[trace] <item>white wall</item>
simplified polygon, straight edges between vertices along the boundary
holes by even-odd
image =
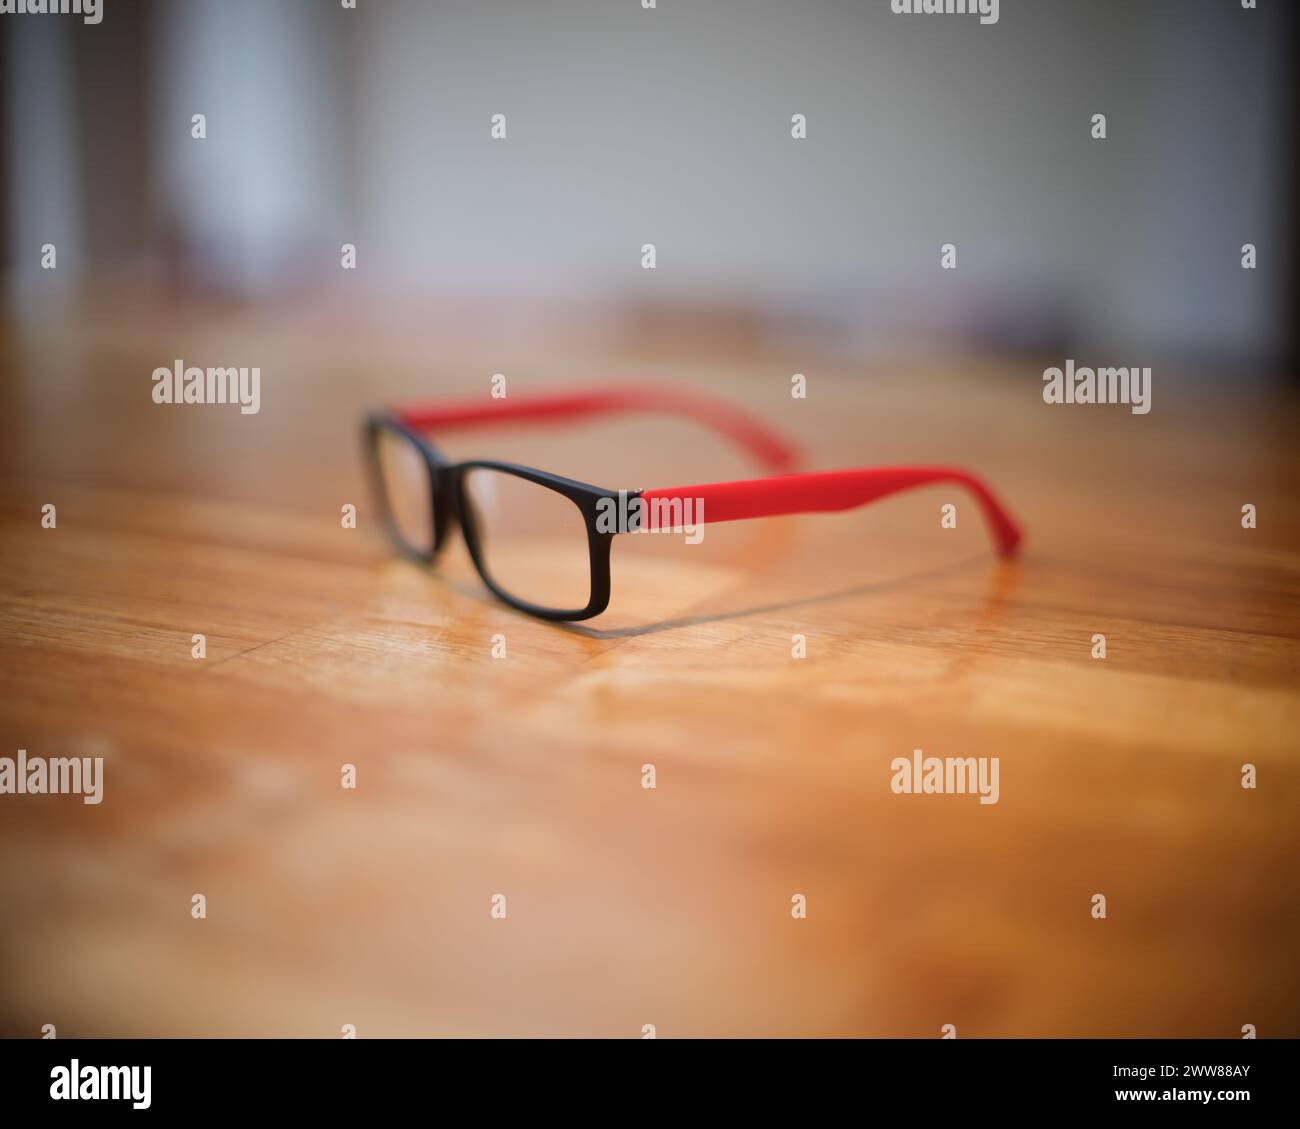
[[[650,12],[635,2],[425,4],[385,2],[382,19],[364,20],[358,92],[361,221],[371,255],[402,276],[505,287],[661,294],[678,290],[738,291],[800,304],[927,303],[944,309],[954,288],[978,307],[982,287],[1003,303],[1057,303],[1081,339],[1250,352],[1278,345],[1283,322],[1276,304],[1287,201],[1280,192],[1282,113],[1293,83],[1275,9],[1251,12],[1218,0],[1123,3],[1003,0],[997,25],[981,26],[974,17],[894,15],[887,1],[663,0]],[[652,283],[631,268],[643,241],[657,243],[660,268]],[[959,275],[937,279],[938,246],[949,239],[959,245]],[[1247,240],[1261,246],[1261,269],[1251,277],[1240,270],[1238,247]],[[1092,142],[1088,122],[1094,111],[1109,115],[1109,140]],[[808,114],[809,141],[789,140],[790,113]],[[509,141],[489,140],[489,115],[508,114]]]

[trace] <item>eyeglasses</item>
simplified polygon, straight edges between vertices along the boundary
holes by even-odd
[[[601,391],[428,405],[371,414],[365,422],[365,449],[378,504],[390,538],[402,555],[430,565],[444,547],[453,524],[458,526],[480,578],[499,599],[521,611],[549,620],[582,620],[601,614],[610,603],[610,546],[617,533],[678,530],[701,524],[788,514],[847,510],[908,489],[934,483],[957,484],[974,494],[1001,556],[1011,556],[1023,536],[1015,522],[983,482],[966,471],[942,466],[889,467],[791,474],[797,457],[793,448],[750,415],[720,400],[679,390],[621,387]],[[627,412],[667,413],[696,421],[738,444],[776,475],[766,478],[646,490],[609,490],[513,463],[479,460],[448,463],[431,443],[426,434],[491,424],[564,422]]]

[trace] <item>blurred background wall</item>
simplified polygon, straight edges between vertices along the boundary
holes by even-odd
[[[947,339],[987,346],[1090,350],[1117,365],[1173,357],[1278,367],[1295,358],[1295,5],[1269,0],[1248,12],[1235,0],[1002,0],[999,19],[893,15],[887,0],[662,0],[650,11],[637,0],[360,0],[354,11],[333,0],[107,0],[100,25],[71,16],[3,16],[4,270],[12,308],[21,287],[28,317],[58,289],[31,288],[43,242],[58,245],[60,287],[107,277],[254,303],[302,297],[337,280],[341,243],[358,246],[357,286],[374,295],[413,294],[662,311],[734,310],[766,327],[809,326],[847,348],[868,350],[883,341]],[[958,246],[958,270],[938,270],[941,244]],[[1258,270],[1240,269],[1240,246],[1258,245]],[[808,140],[790,139],[791,114],[807,115]],[[640,270],[640,247],[656,244],[658,270]],[[1092,114],[1107,114],[1108,139],[1090,139]],[[191,139],[191,114],[206,114],[207,139]],[[489,137],[494,113],[506,114],[507,140]]]

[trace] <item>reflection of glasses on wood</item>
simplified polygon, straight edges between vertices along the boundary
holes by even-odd
[[[629,412],[665,413],[691,419],[729,438],[775,472],[790,472],[795,462],[795,449],[745,412],[716,399],[679,390],[621,387],[605,390],[504,399],[482,399],[412,407],[369,415],[365,431],[368,460],[385,524],[398,550],[420,562],[431,563],[444,545],[453,522],[458,523],[476,569],[489,588],[509,605],[549,620],[584,620],[605,611],[610,597],[610,545],[619,528],[611,530],[608,515],[615,506],[621,514],[637,498],[642,529],[664,529],[668,515],[690,512],[707,523],[777,515],[850,509],[911,488],[938,483],[956,483],[974,494],[1002,556],[1012,554],[1022,538],[1017,524],[982,481],[965,471],[941,466],[892,467],[778,474],[774,477],[638,491],[608,490],[515,464],[490,461],[446,462],[424,434],[490,424],[568,422],[591,416]]]

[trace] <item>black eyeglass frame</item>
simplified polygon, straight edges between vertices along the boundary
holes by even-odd
[[[620,493],[522,465],[490,460],[469,460],[450,464],[422,433],[410,427],[390,412],[369,413],[362,432],[374,497],[390,541],[404,557],[429,568],[447,543],[453,521],[457,523],[479,577],[497,598],[517,610],[549,621],[574,621],[592,618],[608,609],[611,587],[610,555],[614,533],[598,528],[598,515],[611,501],[618,507]],[[560,609],[541,606],[515,597],[496,582],[490,573],[464,482],[468,473],[477,468],[509,474],[555,491],[573,502],[583,517],[588,537],[590,588],[588,604],[580,609]],[[391,507],[380,462],[379,443],[382,431],[390,431],[417,448],[429,473],[432,545],[427,551],[411,545],[401,533]],[[638,495],[639,491],[623,491],[625,502]]]

